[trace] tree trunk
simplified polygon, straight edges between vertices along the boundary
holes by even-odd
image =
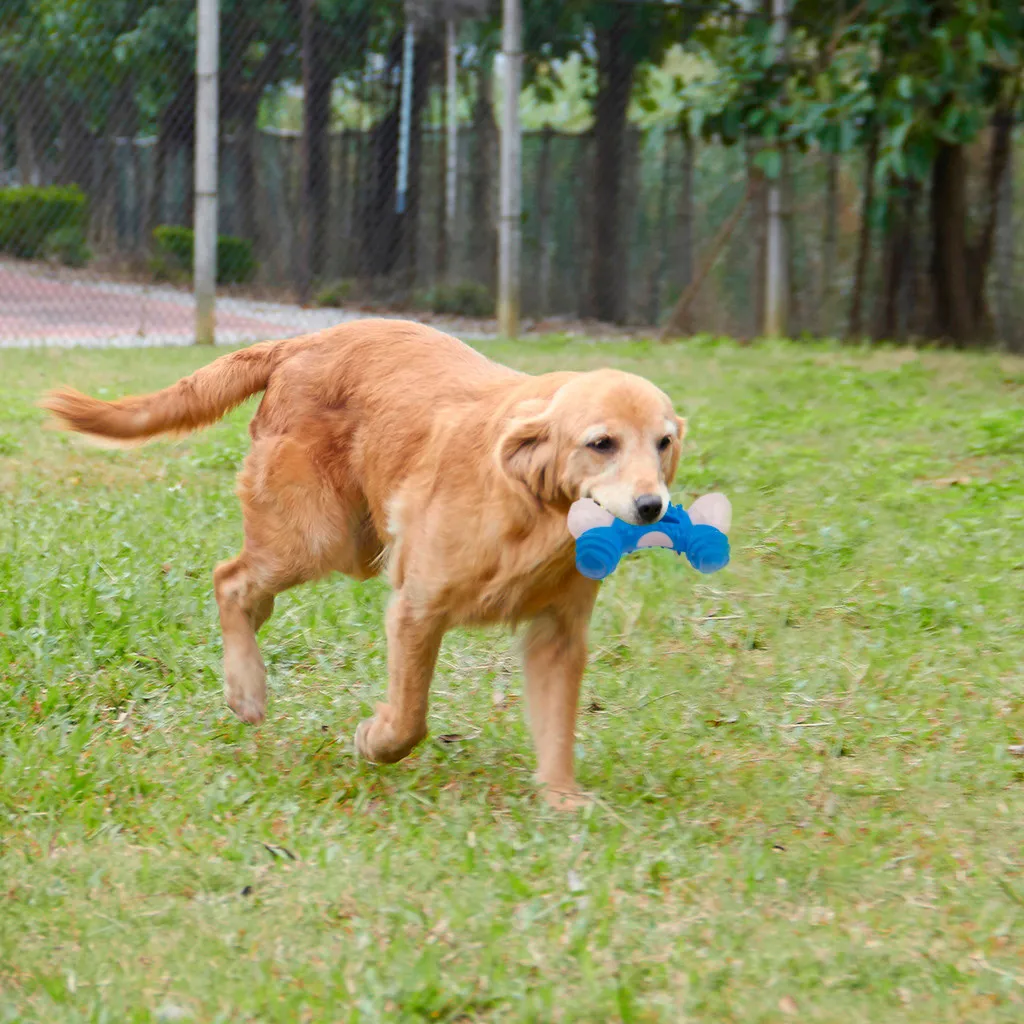
[[[390,275],[396,262],[398,250],[398,217],[395,209],[397,181],[399,124],[399,92],[393,85],[387,85],[383,105],[386,112],[369,133],[362,164],[368,171],[363,189],[364,200],[361,205],[361,247],[363,254],[360,265],[377,281]],[[387,51],[384,83],[394,83],[396,69],[401,65],[403,33],[396,33],[392,38]],[[370,102],[372,94],[368,81],[365,102]]]
[[[834,320],[836,291],[836,273],[838,245],[839,167],[839,158],[837,153],[828,153],[826,160],[826,189],[822,267],[818,332],[826,336],[833,335],[835,328]]]
[[[803,312],[796,271],[796,259],[793,174],[790,147],[783,147],[781,153],[781,168],[779,186],[781,208],[780,217],[783,254],[782,263],[783,284],[781,289],[784,299],[780,328],[787,336],[796,337],[804,330]]]
[[[17,164],[21,186],[35,186],[41,184],[41,171],[37,143],[38,105],[44,101],[45,93],[38,80],[24,80],[18,94],[15,126],[17,154]]]
[[[993,324],[987,301],[987,281],[997,233],[1001,186],[1010,165],[1013,124],[1013,102],[996,109],[992,124],[992,139],[986,178],[985,217],[978,240],[970,249],[967,264],[969,294],[975,332],[979,339],[992,337]]]
[[[594,140],[592,132],[577,136],[576,143],[577,151],[572,179],[576,186],[576,216],[574,226],[574,245],[570,267],[571,286],[574,299],[571,305],[573,313],[578,316],[584,315],[588,284],[589,256],[593,243],[593,232],[591,228],[595,206],[594,193]]]
[[[978,341],[978,326],[969,275],[971,275],[967,231],[966,158],[962,145],[940,143],[932,169],[931,198],[931,219],[933,246],[931,269],[935,333],[960,345]]]
[[[239,231],[241,236],[258,245],[258,230],[256,212],[256,192],[257,186],[256,173],[258,134],[257,128],[259,101],[258,96],[251,99],[247,97],[238,110],[236,142],[237,178],[237,199],[239,215]]]
[[[138,120],[136,120],[129,135],[130,164],[132,181],[130,196],[130,228],[132,248],[137,259],[140,263],[146,247],[146,233],[145,214],[147,206],[145,189],[146,185],[142,150],[137,141],[138,131]]]
[[[444,258],[442,262],[443,274],[450,280],[455,277],[455,268],[458,192],[458,159],[459,143],[458,120],[458,51],[457,47],[458,31],[456,22],[449,19],[446,23],[445,52],[445,86],[443,91],[445,116],[444,169],[444,214],[442,232],[444,240]]]
[[[147,220],[150,237],[153,228],[165,222],[175,215],[177,210],[169,216],[166,208],[167,170],[170,158],[184,146],[191,157],[194,149],[194,128],[195,82],[194,75],[190,75],[179,84],[179,89],[161,115],[153,159],[153,179],[149,197]],[[183,221],[188,226],[192,226],[193,191],[191,180],[193,163],[189,163],[187,169],[189,179],[185,191],[186,200]]]
[[[403,289],[409,294],[416,286],[418,274],[420,213],[422,204],[423,132],[424,113],[429,101],[431,80],[443,52],[437,34],[424,32],[417,37],[414,65],[410,117],[409,156],[409,171],[406,206],[400,222]]]
[[[670,220],[668,213],[670,207],[671,187],[671,154],[670,139],[667,135],[662,138],[661,177],[658,205],[662,215],[659,222],[655,227],[657,241],[649,296],[648,319],[651,324],[656,324],[660,318],[663,288],[671,245]]]
[[[371,154],[374,171],[370,200],[365,208],[366,224],[364,231],[364,241],[368,257],[364,262],[374,278],[390,276],[395,266],[399,249],[398,217],[395,211],[399,124],[398,104],[393,102],[389,110],[373,129],[371,140]]]
[[[327,56],[324,52],[324,30],[320,25],[314,0],[303,0],[301,21],[303,102],[302,191],[301,214],[301,243],[298,288],[300,301],[309,301],[314,280],[322,275],[326,258],[330,177],[328,138],[332,78]]]
[[[624,258],[622,185],[626,151],[625,127],[635,70],[635,59],[625,45],[625,38],[634,14],[628,7],[619,7],[614,22],[596,33],[598,81],[594,123],[595,153],[593,240],[586,302],[585,315],[604,321],[620,323],[626,319],[627,264]]]
[[[768,212],[766,183],[763,175],[753,162],[756,152],[756,144],[748,142],[746,148],[747,172],[747,190],[749,194],[751,230],[752,276],[752,301],[750,331],[754,337],[762,332],[765,317],[766,295],[767,229]]]
[[[77,184],[84,187],[88,185],[91,167],[91,138],[85,126],[84,112],[79,104],[66,98],[61,107],[61,117],[60,132],[61,149],[58,178],[61,184]]]
[[[164,196],[166,185],[166,170],[168,150],[168,138],[163,129],[162,120],[154,146],[152,161],[151,182],[147,205],[145,241],[147,246],[153,247],[152,233],[154,228],[163,223],[164,213]]]
[[[861,339],[863,331],[864,294],[872,234],[871,220],[874,201],[874,182],[878,151],[878,127],[873,125],[867,145],[861,218],[853,288],[847,333],[849,339],[856,341]]]
[[[195,201],[194,172],[196,156],[196,144],[194,125],[186,134],[182,145],[185,153],[184,164],[185,169],[184,208],[183,221],[189,227],[194,229],[195,219]]]
[[[1023,341],[1019,328],[1020,323],[1014,304],[1015,278],[1014,179],[1012,146],[1008,146],[1006,162],[998,188],[998,198],[996,219],[997,225],[994,254],[996,279],[994,292],[996,320],[999,337],[1012,351],[1021,351]]]
[[[115,250],[119,247],[120,239],[118,211],[122,200],[120,189],[124,186],[119,182],[118,165],[118,139],[126,137],[132,139],[135,133],[136,113],[133,88],[130,81],[124,79],[116,87],[107,123],[107,131],[97,141],[100,155],[99,168],[99,178],[93,191],[94,198],[94,209],[91,221],[94,227],[94,236],[100,249]]]
[[[907,281],[910,232],[910,183],[890,177],[886,190],[886,205],[883,246],[881,288],[873,334],[875,340],[903,340],[904,311],[902,301]]]
[[[905,266],[899,305],[900,312],[899,327],[900,336],[907,338],[923,338],[926,334],[927,303],[922,300],[925,292],[922,270],[922,246],[920,236],[920,205],[923,193],[920,182],[915,180],[910,182],[905,205],[905,250],[903,258]]]
[[[449,250],[447,178],[448,161],[447,134],[439,131],[436,135],[435,157],[436,179],[434,202],[437,227],[435,238],[435,264],[432,277],[433,282],[449,280]],[[447,99],[446,90],[439,90],[442,110],[441,125],[446,124],[446,108]]]
[[[680,257],[680,285],[684,290],[691,283],[694,269],[695,234],[694,177],[696,154],[696,143],[689,131],[683,131],[683,147],[682,180],[679,219]]]
[[[220,101],[221,123],[234,137],[233,150],[237,172],[235,198],[236,222],[235,230],[240,236],[249,240],[258,248],[260,219],[257,215],[257,167],[259,152],[258,115],[264,91],[277,72],[282,58],[283,45],[279,39],[274,39],[267,48],[258,66],[250,73],[246,74],[246,57],[251,46],[256,40],[254,23],[247,23],[247,27],[233,40],[228,59],[221,70]]]
[[[494,190],[497,143],[497,129],[493,115],[492,60],[483,60],[477,74],[477,93],[473,111],[473,132],[475,155],[471,165],[469,187],[473,233],[471,241],[471,261],[481,281],[489,287],[494,287],[497,247]]]
[[[537,200],[537,235],[538,245],[536,301],[538,315],[544,317],[549,313],[552,254],[552,245],[550,237],[551,183],[550,155],[553,131],[548,124],[543,130],[541,138],[536,180]]]

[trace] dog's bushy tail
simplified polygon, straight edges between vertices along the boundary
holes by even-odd
[[[184,434],[211,424],[252,395],[265,389],[277,359],[277,342],[265,342],[227,354],[163,390],[146,395],[126,397],[110,402],[94,398],[69,388],[62,388],[48,394],[40,404],[54,416],[61,426],[88,436],[96,440],[127,444],[142,442],[163,434]]]

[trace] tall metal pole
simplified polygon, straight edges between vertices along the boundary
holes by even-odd
[[[414,26],[407,9],[403,46],[403,56],[400,103],[399,146],[396,193],[396,212],[403,215],[406,211],[409,171],[411,121],[414,63]]]
[[[445,250],[450,277],[453,264],[457,194],[458,158],[457,62],[456,25],[452,19],[446,22],[446,95],[447,129],[445,214]]]
[[[314,72],[316,60],[314,34],[314,11],[313,0],[300,0],[300,28],[301,76],[303,91],[302,121],[299,250],[296,271],[297,297],[302,305],[310,302],[313,285],[315,236],[317,229],[312,221],[317,214],[314,192],[316,171],[315,162],[319,156],[314,138],[316,127],[313,115]]]
[[[500,135],[500,184],[498,310],[499,332],[503,338],[513,338],[518,334],[520,305],[521,195],[521,140],[519,114],[522,68],[521,36],[522,32],[520,0],[503,0],[503,110]]]
[[[768,337],[779,337],[786,334],[788,285],[786,278],[786,262],[782,190],[785,161],[780,159],[778,176],[768,183],[767,206],[768,217],[766,251],[765,310],[764,334]],[[777,62],[783,60],[787,29],[787,0],[771,0],[772,20],[772,41],[773,59]]]
[[[213,344],[215,333],[215,301],[218,195],[218,114],[219,0],[197,0],[197,38],[194,191],[194,283],[196,344]]]

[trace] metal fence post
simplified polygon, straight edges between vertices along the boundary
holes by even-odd
[[[196,344],[213,344],[215,332],[215,302],[218,195],[217,191],[218,117],[219,0],[197,0],[196,112],[194,185],[195,193],[194,222],[194,283]]]
[[[499,290],[498,299],[499,334],[505,338],[515,337],[519,330],[520,292],[521,208],[521,139],[519,117],[522,59],[521,38],[522,30],[520,0],[503,0],[503,107],[500,136]]]
[[[446,175],[445,190],[445,225],[447,269],[449,278],[453,276],[455,238],[458,177],[458,122],[457,55],[457,33],[455,21],[449,19],[446,23],[446,101],[447,123]]]
[[[769,182],[767,198],[768,210],[767,226],[764,334],[768,337],[780,337],[786,333],[788,314],[787,306],[788,284],[786,277],[786,245],[782,187],[786,166],[784,158],[780,163],[777,176]],[[787,0],[772,0],[772,38],[773,58],[777,63],[783,60],[787,29]]]
[[[408,190],[413,83],[415,55],[415,32],[412,20],[406,12],[407,19],[404,32],[400,104],[399,147],[396,192],[396,212],[401,215],[406,212]]]

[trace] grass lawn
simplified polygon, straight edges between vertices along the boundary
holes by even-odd
[[[483,350],[528,371],[613,364],[643,373],[665,387],[691,422],[676,498],[721,488],[734,502],[733,565],[703,578],[666,551],[631,556],[601,589],[578,733],[579,777],[598,801],[574,817],[545,810],[531,788],[533,756],[523,720],[515,639],[495,632],[456,632],[445,641],[433,692],[430,739],[404,764],[378,769],[355,760],[350,736],[385,690],[384,584],[332,580],[285,594],[261,638],[272,681],[268,721],[257,730],[238,724],[221,700],[219,636],[209,572],[240,545],[233,475],[246,446],[250,404],[207,433],[130,452],[100,451],[39,427],[38,392],[61,381],[108,396],[162,387],[210,358],[203,350],[0,353],[0,1021],[684,1021],[975,1022],[1024,1020],[1024,762],[1012,748],[1024,742],[1024,360],[816,346],[589,344],[551,339]]]

